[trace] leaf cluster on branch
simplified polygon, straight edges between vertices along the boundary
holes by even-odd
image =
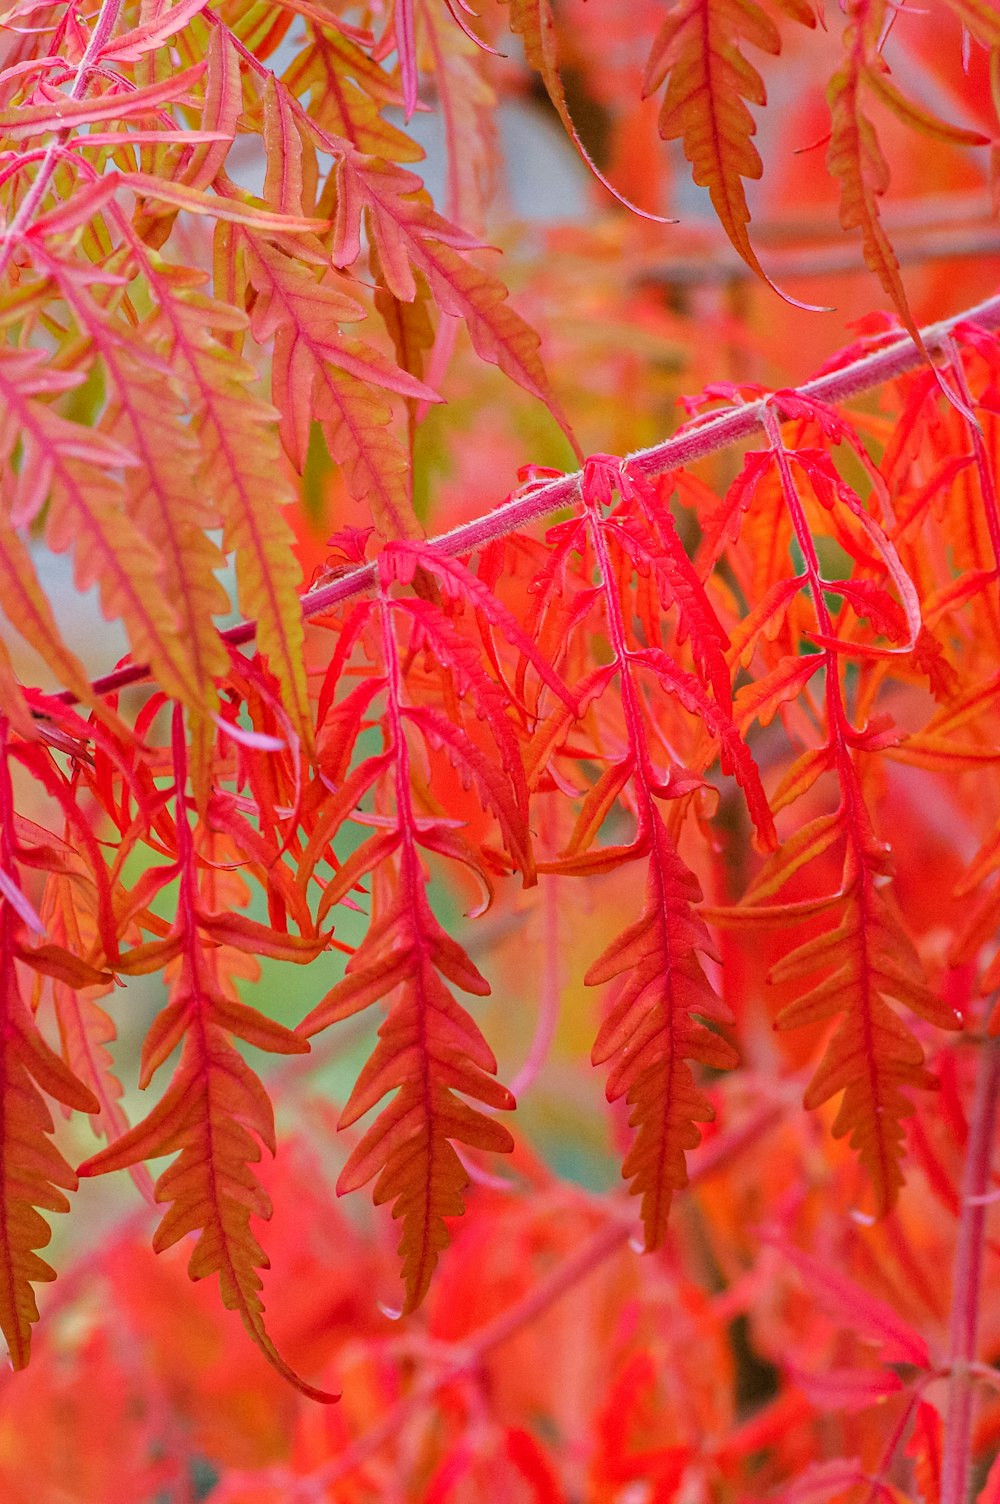
[[[462,0],[396,0],[391,8],[309,0],[103,0],[93,15],[46,0],[7,0],[0,78],[0,664],[0,1323],[14,1370],[27,1366],[51,1226],[83,1178],[126,1169],[158,1214],[156,1253],[185,1242],[192,1280],[208,1277],[277,1373],[312,1399],[331,1400],[344,1350],[273,1339],[262,1298],[280,1082],[378,1015],[379,1029],[335,1116],[346,1144],[335,1186],[392,1208],[406,1318],[428,1299],[449,1356],[405,1393],[405,1354],[385,1358],[395,1409],[276,1482],[273,1497],[369,1497],[332,1491],[452,1385],[462,1389],[443,1432],[413,1464],[409,1498],[479,1498],[495,1465],[527,1499],[576,1498],[532,1430],[487,1410],[478,1452],[472,1376],[597,1268],[634,1333],[584,1323],[617,1357],[587,1443],[587,1499],[616,1500],[638,1479],[664,1502],[694,1477],[804,1501],[898,1496],[904,1445],[920,1500],[961,1504],[968,1460],[997,1457],[997,1401],[974,1437],[979,1318],[998,1068],[1000,557],[1000,296],[925,302],[936,321],[919,325],[882,202],[914,131],[928,172],[995,192],[1000,14],[988,0],[941,0],[924,19],[889,0],[848,0],[826,17],[810,0],[681,0],[675,5],[504,0],[475,17]],[[699,313],[663,265],[673,141],[772,321],[819,318],[810,284],[779,292],[752,227],[747,186],[763,175],[756,125],[772,143],[761,58],[823,132],[830,240],[845,230],[894,312],[861,320],[854,343],[792,387],[736,296]],[[641,1221],[646,1273],[629,1264],[627,1206],[575,1197],[535,1158],[510,1112],[545,1070],[572,967],[600,1016],[588,1042]],[[553,232],[546,257],[511,256],[523,297],[509,295],[490,237],[517,243],[496,212],[498,102],[526,93],[533,73],[603,203],[625,206],[589,232]],[[709,1399],[670,1443],[654,1439],[673,1403],[665,1373],[686,1331],[712,1344],[721,1387],[748,1314],[779,1365],[784,1337],[796,1354],[762,1419]],[[470,1206],[440,1278],[452,1301],[490,1309],[488,1231],[552,1272],[470,1336],[434,1292],[437,1268]],[[54,582],[62,553],[128,647],[97,676]],[[513,1011],[532,971],[543,980],[529,1063],[505,1085],[491,989]],[[130,978],[160,987],[134,1077],[155,1103],[139,1112],[115,1042]],[[441,203],[424,186],[415,126],[430,105],[443,124]],[[955,1261],[950,1308],[899,1309],[940,1258]],[[74,1168],[75,1127],[55,1123],[49,1103],[88,1118],[103,1145]],[[272,979],[296,965],[308,1005],[290,1017]],[[947,51],[969,91],[965,100],[918,58]],[[668,438],[669,405],[690,378],[703,388]],[[827,1368],[802,1370],[794,1305]],[[522,935],[521,976],[502,960],[504,925]],[[574,1236],[545,1231],[545,1206],[562,1207]],[[788,1174],[766,1167],[772,1133],[790,1154]],[[548,328],[552,377],[522,303]],[[657,1328],[673,1279],[682,1311]],[[249,1499],[236,1473],[212,1498]]]

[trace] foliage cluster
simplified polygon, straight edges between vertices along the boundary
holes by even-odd
[[[10,629],[0,648],[0,1325],[10,1353],[0,1421],[0,1476],[11,1499],[547,1501],[787,1500],[795,1504],[1000,1500],[1000,1314],[981,1296],[997,1278],[992,1157],[999,1083],[1000,336],[995,262],[956,259],[996,240],[988,208],[1000,161],[1000,14],[991,0],[938,0],[919,14],[889,0],[722,0],[497,0],[475,15],[463,1],[103,0],[91,15],[53,0],[4,0],[0,90],[0,608]],[[500,135],[525,118],[542,141],[558,122],[594,193],[591,227],[516,227],[508,203],[522,165]],[[41,1358],[27,1368],[53,1215],[89,1179],[127,1170],[142,1201],[106,1218],[48,1300]],[[128,651],[96,679],[56,573],[63,552]],[[867,309],[875,288],[890,302],[809,380],[803,360],[832,301]],[[666,226],[686,173],[711,201],[713,226]],[[439,127],[439,202],[419,176],[425,118]],[[121,1046],[153,997],[135,1065]],[[763,71],[783,97],[780,124],[768,119]],[[370,1184],[376,1214],[335,1203]],[[276,1105],[294,1129],[273,1164]],[[889,168],[910,212],[891,224]],[[630,1195],[600,1179],[613,1151]],[[491,241],[509,248],[511,297]],[[593,1111],[593,1067],[612,1110]]]

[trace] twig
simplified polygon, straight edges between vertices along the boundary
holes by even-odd
[[[578,471],[523,489],[489,512],[432,539],[428,546],[447,556],[467,554],[578,500],[582,472]],[[752,436],[763,427],[767,406],[766,397],[697,421],[666,441],[628,456],[629,467],[648,477],[664,474]],[[922,354],[908,335],[902,335],[884,347],[834,371],[809,380],[796,390],[830,405],[860,395],[921,366]],[[345,572],[332,582],[306,593],[302,599],[303,618],[309,620],[374,587],[376,570],[373,562]],[[961,322],[974,322],[988,329],[1000,328],[1000,294],[923,329],[922,337],[927,350],[939,349]],[[127,664],[93,683],[94,694],[110,694],[148,677],[148,665]],[[246,620],[220,634],[232,648],[253,642],[257,624]],[[76,702],[71,692],[65,690],[57,697],[67,704]]]
[[[286,1504],[305,1504],[306,1500],[329,1496],[324,1491],[353,1472],[402,1429],[410,1416],[422,1408],[440,1389],[477,1369],[488,1355],[539,1316],[614,1253],[625,1246],[631,1231],[631,1224],[616,1219],[603,1224],[582,1246],[549,1274],[522,1299],[469,1336],[466,1342],[459,1346],[452,1361],[435,1374],[424,1377],[408,1395],[394,1404],[376,1425],[370,1428],[342,1453],[305,1477],[287,1485]]]
[[[974,1397],[974,1364],[976,1355],[987,1205],[1000,1083],[1000,1038],[982,1043],[963,1181],[962,1202],[954,1267],[949,1348],[949,1392],[942,1461],[940,1504],[965,1504],[968,1498]]]
[[[417,1382],[413,1389],[340,1454],[304,1476],[293,1478],[285,1469],[273,1469],[265,1479],[258,1473],[251,1475],[256,1485],[266,1482],[280,1488],[284,1504],[311,1504],[329,1497],[327,1490],[362,1466],[398,1434],[411,1417],[432,1401],[441,1388],[474,1372],[490,1354],[555,1304],[562,1296],[623,1247],[635,1232],[635,1213],[629,1197],[624,1204],[603,1202],[599,1210],[608,1218],[587,1241],[513,1305],[451,1348],[450,1360]],[[782,1104],[766,1103],[746,1120],[691,1155],[689,1182],[693,1185],[711,1177],[777,1124],[785,1113]],[[226,1480],[238,1493],[244,1479],[238,1474]]]
[[[63,153],[65,143],[72,133],[71,127],[65,127],[57,133],[47,148],[35,177],[10,224],[0,232],[0,277],[4,274],[25,232],[29,227],[46,192]],[[76,70],[69,98],[75,101],[83,98],[100,54],[110,38],[121,10],[122,0],[103,0],[94,29]]]
[[[1000,230],[995,225],[931,227],[920,236],[896,242],[897,259],[902,267],[942,259],[976,259],[1000,255]],[[757,273],[730,248],[722,245],[705,250],[705,254],[675,255],[656,263],[636,280],[685,287],[695,287],[755,281]],[[816,246],[797,246],[773,252],[768,257],[769,272],[780,282],[793,277],[821,277],[863,275],[866,271],[862,253],[854,243],[841,237],[839,243]],[[757,243],[763,240],[758,230]]]

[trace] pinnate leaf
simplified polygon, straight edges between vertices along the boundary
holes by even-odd
[[[710,987],[697,954],[715,954],[707,928],[692,906],[701,897],[697,880],[681,863],[658,812],[651,814],[649,869],[644,912],[589,968],[584,981],[594,986],[621,976],[625,981],[597,1036],[592,1055],[595,1064],[612,1063],[606,1090],[610,1101],[625,1095],[631,1108],[629,1123],[638,1132],[622,1167],[632,1193],[641,1196],[647,1251],[663,1244],[672,1193],[687,1184],[685,1152],[697,1146],[701,1137],[697,1124],[715,1118],[711,1102],[696,1081],[689,1061],[724,1070],[737,1062],[737,1054],[723,1036],[706,1028],[695,1014],[717,1023],[728,1021],[729,1013]]]
[[[944,1030],[961,1027],[953,1009],[927,987],[914,950],[889,902],[875,886],[873,866],[868,865],[845,894],[840,923],[793,950],[774,967],[769,977],[774,983],[824,975],[783,1010],[776,1023],[781,1028],[791,1028],[843,1015],[805,1095],[805,1105],[812,1109],[843,1093],[832,1131],[836,1137],[848,1135],[868,1173],[876,1209],[882,1215],[892,1207],[902,1184],[902,1121],[914,1110],[905,1088],[933,1090],[937,1082],[925,1066],[922,1046],[891,1005],[895,1001]],[[831,831],[815,833],[821,844]]]
[[[335,228],[334,262],[345,267],[356,259],[361,245],[361,219],[364,215],[377,255],[377,263],[386,286],[400,301],[411,302],[417,294],[416,273],[421,273],[441,311],[464,320],[476,352],[484,360],[494,364],[525,390],[545,403],[572,442],[572,433],[550,387],[539,353],[540,338],[509,304],[505,284],[466,257],[477,242],[442,218],[422,199],[420,182],[410,173],[383,162],[346,154],[340,163],[338,216]]]
[[[269,1218],[272,1205],[250,1166],[260,1160],[260,1142],[274,1151],[273,1111],[263,1085],[228,1042],[221,1027],[212,1021],[188,1036],[180,1066],[164,1097],[143,1122],[79,1167],[83,1176],[104,1173],[176,1151],[177,1157],[156,1181],[156,1200],[170,1204],[153,1241],[157,1252],[169,1247],[190,1232],[198,1232],[188,1267],[193,1280],[217,1273],[224,1305],[240,1315],[248,1332],[275,1368],[308,1397],[327,1402],[335,1397],[304,1382],[282,1359],[264,1329],[260,1270],[268,1262],[250,1228],[251,1216]],[[267,1045],[263,1035],[252,1042]]]
[[[18,437],[25,451],[17,477],[13,514],[17,521],[31,521],[48,496],[51,501],[47,538],[55,551],[74,548],[77,584],[82,590],[97,582],[105,615],[123,617],[137,661],[151,663],[165,688],[181,700],[196,707],[203,699],[189,650],[180,635],[176,614],[161,585],[158,554],[125,514],[121,484],[113,476],[116,469],[133,467],[135,457],[109,439],[61,418],[37,398],[54,384],[40,365],[40,354],[9,354],[0,363],[0,389],[7,418],[0,431],[5,459]]]
[[[31,1284],[56,1278],[53,1269],[35,1250],[47,1245],[52,1234],[38,1208],[51,1212],[67,1212],[70,1204],[64,1192],[75,1190],[78,1178],[52,1141],[53,1121],[42,1092],[74,1110],[95,1114],[101,1109],[98,1100],[42,1039],[21,995],[15,969],[11,908],[5,903],[0,928],[0,1004],[3,1014],[2,1046],[0,1050],[0,1209],[3,1231],[0,1241],[0,1323],[15,1370],[26,1366],[30,1355],[31,1327],[39,1316]]]
[[[647,66],[643,92],[651,94],[667,83],[659,119],[660,134],[665,140],[681,139],[697,185],[707,188],[724,231],[745,262],[763,279],[769,281],[751,244],[748,230],[750,215],[742,180],[760,178],[763,165],[752,139],[757,128],[747,104],[765,105],[764,82],[740,49],[745,42],[771,55],[780,52],[780,31],[757,0],[682,0],[671,9],[655,40]],[[812,7],[801,7],[796,19],[815,26]]]
[[[469,1014],[457,1002],[442,977],[457,987],[482,996],[489,987],[460,947],[446,936],[431,912],[421,885],[415,889],[406,880],[416,861],[404,854],[397,898],[349,962],[347,975],[299,1026],[307,1036],[399,989],[380,1032],[376,1050],[363,1070],[341,1116],[341,1126],[351,1125],[391,1091],[399,1089],[352,1151],[337,1183],[340,1194],[358,1188],[377,1176],[373,1194],[376,1203],[393,1202],[393,1216],[402,1220],[401,1250],[407,1309],[414,1308],[424,1297],[439,1254],[449,1241],[445,1218],[461,1214],[467,1177],[452,1141],[493,1152],[508,1153],[514,1146],[507,1129],[461,1099],[468,1096],[495,1109],[513,1108],[512,1094],[495,1080],[496,1060]]]
[[[477,861],[437,822],[421,818],[414,810],[407,725],[420,728],[428,742],[465,761],[487,805],[497,811],[510,848],[533,871],[522,807],[527,792],[521,763],[509,764],[507,754],[517,754],[496,701],[501,694],[478,666],[472,671],[468,643],[438,605],[422,599],[390,598],[387,593],[405,559],[411,576],[415,560],[390,548],[381,573],[378,618],[385,671],[386,755],[377,772],[391,775],[391,815],[377,817],[382,829],[349,856],[324,898],[324,906],[375,867],[373,917],[365,939],[348,962],[345,976],[298,1026],[306,1037],[385,998],[389,1008],[374,1052],[363,1069],[341,1116],[341,1126],[350,1126],[395,1091],[351,1153],[338,1182],[339,1193],[356,1189],[375,1177],[374,1201],[393,1203],[393,1215],[403,1223],[400,1244],[406,1310],[422,1301],[439,1255],[449,1240],[445,1218],[461,1213],[467,1176],[453,1142],[493,1152],[511,1152],[514,1142],[506,1129],[464,1099],[469,1097],[494,1109],[512,1109],[513,1095],[495,1080],[496,1060],[475,1022],[453,995],[452,988],[483,997],[490,987],[461,945],[442,929],[428,902],[420,847],[475,866]],[[437,709],[409,705],[405,698],[406,677],[395,635],[398,624],[409,629],[407,661],[431,643],[438,662],[463,696],[471,691],[502,759],[489,768],[484,750],[461,750],[468,735],[459,719],[453,726]]]
[[[0,1324],[14,1369],[24,1368],[29,1360],[32,1324],[39,1319],[32,1284],[56,1278],[53,1270],[36,1250],[47,1246],[52,1232],[39,1211],[64,1212],[70,1210],[65,1191],[77,1189],[77,1177],[52,1140],[54,1123],[42,1093],[77,1111],[96,1113],[101,1109],[98,1100],[44,1040],[21,992],[17,958],[29,955],[19,940],[25,926],[24,912],[33,914],[22,892],[15,860],[18,847],[7,723],[0,725],[0,863],[4,899],[0,902]]]
[[[375,389],[435,403],[438,399],[433,390],[360,341],[343,337],[340,325],[364,317],[364,307],[330,274],[321,282],[262,241],[248,248],[250,275],[258,294],[253,316],[253,331],[260,341],[276,334],[272,385],[275,401],[282,414],[282,437],[290,457],[299,470],[305,463],[310,423],[314,418],[323,424],[332,458],[342,463],[352,493],[368,498],[375,523],[388,538],[420,535],[409,494],[408,465],[405,452],[387,428],[393,412]]]
[[[831,138],[827,156],[827,169],[841,184],[840,219],[845,230],[860,230],[866,264],[878,277],[911,337],[923,349],[922,340],[911,313],[896,254],[881,221],[879,201],[889,186],[890,172],[874,127],[865,110],[864,97],[872,76],[872,62],[886,13],[885,0],[853,0],[848,10],[850,21],[844,37],[844,62],[829,84],[828,101],[831,112]]]

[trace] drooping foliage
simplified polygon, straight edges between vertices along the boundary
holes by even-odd
[[[965,1500],[972,1461],[987,1504],[1000,1495],[996,1316],[979,1294],[996,1272],[992,1154],[998,1087],[1000,560],[1000,297],[995,296],[1000,22],[989,0],[946,0],[920,13],[882,0],[679,0],[675,3],[396,0],[392,7],[306,1],[104,0],[93,14],[43,0],[8,0],[0,65],[0,1325],[14,1371],[27,1367],[53,1214],[124,1169],[154,1221],[151,1262],[110,1207],[97,1251],[67,1259],[83,1313],[30,1374],[6,1380],[0,1475],[17,1498],[25,1427],[45,1438],[48,1381],[68,1439],[34,1498],[409,1499],[614,1500],[726,1497]],[[530,113],[595,222],[518,228],[512,209],[531,165],[515,134]],[[212,1306],[175,1279],[174,1244],[271,1365],[264,1379]],[[375,1223],[354,1225],[332,1204],[326,1177],[342,1197],[371,1184]],[[72,1472],[103,1407],[122,1440]],[[834,355],[830,303],[855,314],[887,296]],[[600,1184],[612,1148],[633,1201]],[[612,1107],[591,1112],[592,1067]],[[277,1126],[300,1129],[287,1163]]]

